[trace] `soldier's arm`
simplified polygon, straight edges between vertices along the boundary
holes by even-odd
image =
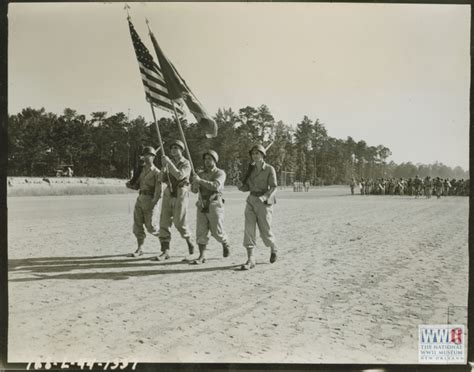
[[[210,181],[202,179],[199,180],[199,184],[204,187],[212,191],[221,191],[225,183],[226,175],[224,171],[220,170],[219,169],[217,176],[214,180]]]
[[[239,190],[244,192],[249,191],[250,188],[249,187],[248,181],[247,181],[239,187],[238,188]]]
[[[249,181],[250,176],[254,168],[254,164],[250,164],[245,175],[243,179],[243,181],[239,181],[237,185],[239,190],[244,192],[250,190]]]
[[[185,178],[189,178],[191,173],[191,167],[189,162],[185,162],[179,167],[181,168],[177,168],[173,163],[168,164],[168,169],[171,174],[178,180],[181,180]]]
[[[155,189],[153,199],[153,203],[156,204],[160,198],[161,197],[162,173],[158,171],[156,175],[155,176]]]
[[[275,170],[272,166],[270,169],[271,170],[268,179],[269,189],[264,195],[266,201],[270,199],[276,191],[277,187],[276,174]]]
[[[194,193],[198,193],[199,189],[199,184],[197,182],[193,181],[191,184],[191,191]]]

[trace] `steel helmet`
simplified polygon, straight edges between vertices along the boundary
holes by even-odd
[[[202,156],[204,160],[205,155],[209,155],[213,158],[216,163],[218,162],[219,158],[218,154],[213,150],[206,150],[208,151],[204,152]]]
[[[151,146],[145,146],[143,149],[142,156],[149,155],[156,156],[156,150]]]
[[[256,144],[252,146],[249,152],[250,156],[252,152],[255,148],[256,149],[260,152],[261,152],[264,157],[266,156],[266,150],[263,145],[260,144]]]
[[[183,142],[179,140],[175,140],[171,142],[170,142],[169,146],[170,148],[174,145],[175,145],[181,148],[182,151],[185,151],[185,146]]]

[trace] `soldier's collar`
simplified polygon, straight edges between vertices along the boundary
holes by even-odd
[[[214,163],[213,167],[212,167],[208,169],[209,168],[204,168],[205,171],[209,172],[216,171],[217,169],[217,167]]]
[[[173,163],[175,163],[177,165],[181,164],[185,158],[186,157],[182,156],[179,159],[175,160],[174,159],[173,157],[172,159]]]

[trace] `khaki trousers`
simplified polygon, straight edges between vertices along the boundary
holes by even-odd
[[[187,224],[187,217],[186,219],[189,196],[189,192],[187,188],[178,188],[177,193],[177,197],[172,197],[168,188],[167,187],[163,193],[160,220],[160,226],[159,235],[160,241],[169,242],[171,239],[171,233],[170,229],[173,223],[183,239],[187,240],[191,237],[190,230]]]
[[[134,211],[134,217],[133,232],[136,237],[139,244],[143,244],[146,236],[144,226],[145,226],[147,231],[152,235],[157,236],[159,232],[155,225],[153,225],[152,220],[154,208],[152,204],[152,196],[146,195],[139,195],[136,201]]]
[[[273,205],[264,204],[257,196],[249,195],[247,199],[245,211],[245,228],[243,245],[247,248],[254,248],[256,245],[256,227],[258,227],[262,239],[266,247],[276,248],[275,238],[271,229]]]
[[[209,206],[209,212],[205,213],[201,212],[200,203],[196,203],[197,208],[196,221],[196,240],[198,244],[208,244],[210,233],[219,243],[223,243],[227,241],[227,236],[224,230],[224,206],[221,198],[218,198],[218,200],[212,201]]]

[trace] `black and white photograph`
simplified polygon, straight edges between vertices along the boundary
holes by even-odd
[[[7,186],[8,234],[8,363],[68,366],[133,367],[141,363],[398,364],[466,365],[467,357],[469,190],[469,125],[471,5],[456,4],[298,3],[246,2],[106,2],[58,3],[9,3],[8,8],[8,140]]]

